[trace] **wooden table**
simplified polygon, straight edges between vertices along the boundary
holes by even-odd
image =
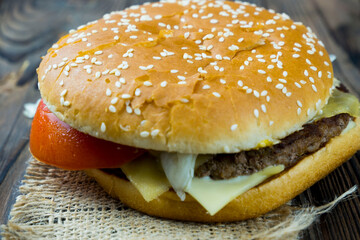
[[[30,155],[28,150],[29,132],[31,121],[23,116],[23,104],[29,102],[35,102],[40,96],[36,86],[37,78],[35,70],[39,64],[40,58],[53,43],[70,29],[87,22],[101,17],[104,13],[125,8],[130,5],[145,2],[141,0],[87,0],[65,1],[27,0],[0,0],[0,224],[6,223],[8,214],[17,194],[17,188],[26,168],[26,162]],[[287,12],[294,20],[301,21],[312,28],[324,42],[329,52],[337,55],[337,60],[334,64],[335,76],[340,79],[355,95],[360,96],[360,0],[352,0],[258,0],[253,2],[267,8],[271,8],[279,12]],[[329,214],[322,215],[318,222],[305,231],[303,237],[307,239],[360,239],[360,201],[358,197],[341,203]],[[329,201],[343,193],[355,184],[359,186],[360,174],[360,151],[352,159],[296,198],[296,202],[318,205]]]

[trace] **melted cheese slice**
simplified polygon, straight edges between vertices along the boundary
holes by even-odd
[[[238,196],[250,189],[261,183],[268,178],[274,175],[279,173],[284,170],[284,165],[279,165],[277,166],[271,166],[264,169],[263,170],[248,176],[241,176],[234,178],[226,180],[213,180],[209,177],[199,178],[193,178],[191,185],[188,189],[184,190],[191,195],[212,215],[216,214],[220,210],[230,202]]]
[[[130,162],[121,167],[122,170],[127,177],[134,185],[139,191],[147,202],[152,201],[165,192],[169,190],[170,186],[171,186],[166,177],[160,166],[157,164],[156,160],[148,156],[137,159],[138,160]]]
[[[220,210],[236,197],[262,182],[266,179],[284,170],[283,164],[278,166],[270,166],[259,172],[248,176],[241,176],[227,180],[213,180],[208,177],[202,178],[193,178],[190,186],[189,186],[184,190],[191,195],[212,215]],[[157,163],[155,159],[147,156],[124,165],[121,169],[142,195],[147,202],[151,201],[155,199],[165,192],[169,190],[171,186],[163,171]]]
[[[333,92],[331,97],[330,97],[328,102],[320,112],[320,113],[315,116],[313,120],[314,121],[315,121],[322,118],[331,117],[341,113],[347,113],[351,115],[356,117],[360,116],[360,104],[358,99],[353,95],[335,89]]]

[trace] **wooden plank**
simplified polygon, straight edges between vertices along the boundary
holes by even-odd
[[[35,101],[38,96],[35,87],[35,69],[39,62],[39,57],[62,35],[70,29],[87,22],[101,17],[104,13],[120,9],[133,4],[139,4],[146,1],[137,0],[117,1],[106,0],[102,1],[89,1],[83,0],[64,2],[41,1],[41,5],[34,0],[15,1],[11,0],[2,0],[0,4],[0,126],[0,206],[8,206],[0,209],[0,223],[4,222],[10,205],[3,205],[14,200],[12,184],[22,176],[25,167],[24,163],[29,155],[27,147],[27,140],[30,122],[22,116],[22,107],[25,102]],[[324,7],[325,1],[321,0],[305,0],[301,1],[291,0],[274,0],[270,1],[256,0],[257,4],[274,9],[281,12],[287,12],[293,18],[302,21],[313,28],[324,42],[329,52],[337,54],[338,60],[334,65],[336,76],[340,77],[352,91],[360,95],[360,75],[343,48],[339,46],[339,40],[333,38],[338,33],[337,28],[343,24],[348,24],[349,20],[346,16],[342,16],[338,19],[330,20],[337,7]],[[359,239],[360,205],[359,199],[354,199],[340,204],[332,212],[320,218],[320,224],[313,225],[304,234],[304,238],[317,239]],[[334,195],[339,195],[354,184],[359,184],[359,176],[360,168],[359,161],[360,157],[359,153],[351,161],[345,164],[329,176],[315,185],[297,198],[298,202],[319,205],[333,199]],[[30,64],[23,74],[15,75],[15,81],[5,77],[20,67],[27,58]],[[350,10],[343,6],[339,11],[345,14]],[[339,0],[329,0],[333,4],[339,4]],[[354,2],[355,0],[345,0]]]
[[[320,11],[319,12],[320,16],[323,20],[332,36],[335,41],[348,53],[351,60],[354,63],[358,70],[360,69],[360,7],[360,1],[356,0],[316,0],[314,1]]]

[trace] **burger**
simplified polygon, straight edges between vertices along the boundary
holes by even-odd
[[[30,138],[30,152],[39,161],[68,170],[82,170],[92,177],[110,194],[128,206],[150,215],[173,219],[206,222],[234,221],[257,217],[280,206],[305,190],[351,157],[360,147],[359,101],[341,87],[341,83],[334,78],[331,62],[323,44],[312,31],[301,23],[292,21],[288,16],[247,3],[222,1],[196,1],[184,0],[150,3],[107,14],[103,18],[72,30],[49,49],[38,68],[39,86],[42,98],[33,121]]]

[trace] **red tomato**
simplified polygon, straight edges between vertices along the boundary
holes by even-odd
[[[144,150],[122,145],[96,138],[78,131],[61,121],[47,108],[45,104],[41,100],[33,120],[30,135],[30,151],[35,158],[47,164],[70,170],[79,170],[93,168],[117,168],[126,163],[133,160],[145,152]]]

